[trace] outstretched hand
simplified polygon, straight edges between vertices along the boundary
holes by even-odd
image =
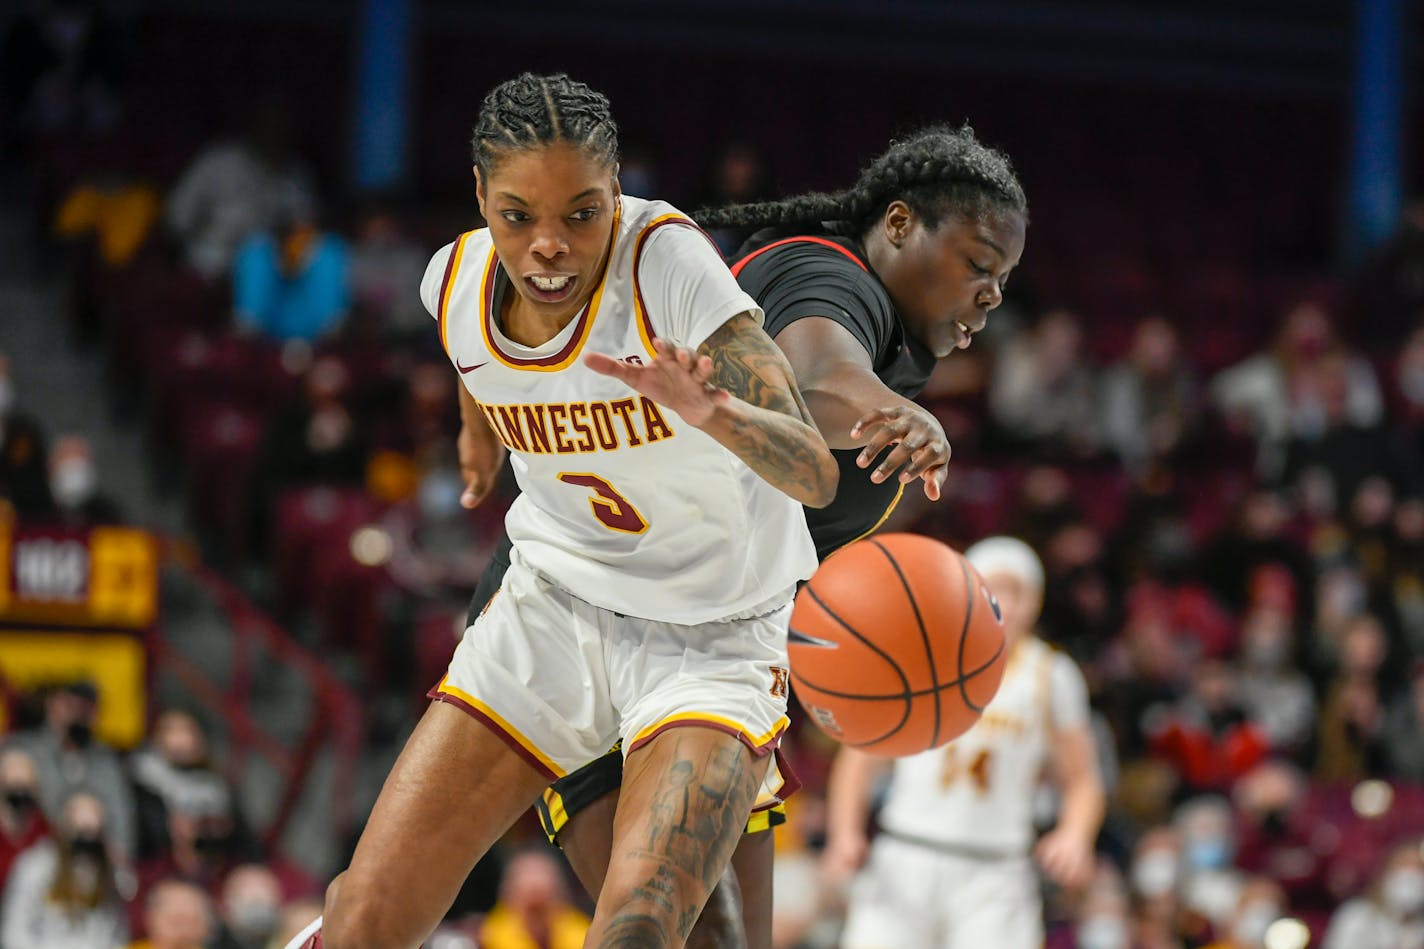
[[[674,411],[689,424],[700,428],[710,422],[718,407],[731,398],[726,390],[711,384],[713,365],[709,357],[661,339],[653,340],[655,356],[649,363],[637,363],[620,360],[601,353],[590,353],[584,356],[584,365],[596,372],[619,379],[638,392],[657,403]]]
[[[851,438],[867,442],[856,461],[860,468],[868,468],[879,454],[891,445],[895,446],[871,474],[871,480],[877,483],[885,481],[903,466],[899,479],[902,484],[907,484],[917,478],[923,479],[925,496],[934,502],[940,498],[951,450],[942,426],[933,414],[919,405],[898,405],[872,410],[861,417],[851,429]]]

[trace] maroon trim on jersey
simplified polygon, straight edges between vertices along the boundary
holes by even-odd
[[[639,273],[640,260],[646,240],[660,228],[667,225],[679,225],[694,229],[706,239],[720,258],[722,253],[710,235],[691,219],[674,217],[656,221],[640,234],[635,245],[632,268],[637,312],[642,324],[642,328],[650,342],[658,338],[651,321],[645,301],[642,294]]]
[[[776,765],[783,784],[774,792],[771,800],[753,807],[752,813],[769,810],[785,802],[804,786],[802,782],[778,746],[774,751]]]
[[[580,311],[573,333],[563,348],[552,355],[540,357],[519,357],[506,352],[499,345],[494,307],[495,279],[499,264],[498,255],[492,252],[485,277],[484,317],[487,329],[486,335],[490,345],[496,352],[501,361],[516,367],[557,365],[567,360],[584,340],[588,322],[591,317],[591,304],[598,298],[603,276],[590,299]]]
[[[462,234],[452,247],[443,276],[439,294],[437,298],[437,326],[438,338],[444,343],[446,339],[446,326],[447,294],[454,269],[456,260],[460,255],[462,243],[468,235]]]
[[[553,782],[563,776],[552,771],[515,737],[507,732],[495,721],[473,706],[454,695],[441,691],[438,685],[427,693],[427,697],[434,701],[447,703],[463,711],[484,725],[521,758],[549,781]]]
[[[869,272],[869,269],[864,262],[850,250],[833,241],[825,238],[813,236],[794,236],[775,241],[760,248],[741,259],[731,266],[731,272],[734,277],[738,276],[747,264],[759,256],[775,248],[792,243],[815,243],[831,248],[843,254],[854,262],[864,271]]]
[[[774,752],[786,730],[785,726],[778,730],[775,735],[762,745],[754,745],[751,740],[743,731],[719,721],[694,717],[687,717],[665,722],[657,726],[649,733],[629,746],[626,755],[641,748],[658,736],[671,729],[681,727],[697,727],[717,730],[736,737],[757,757],[764,757],[768,754]]]

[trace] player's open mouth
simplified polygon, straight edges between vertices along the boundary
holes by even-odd
[[[954,326],[959,335],[959,339],[955,342],[955,347],[962,350],[968,348],[972,341],[973,332],[968,325],[960,321],[955,321]]]
[[[551,303],[560,302],[569,296],[576,282],[576,275],[562,274],[554,275],[534,275],[525,277],[525,283],[537,300]]]

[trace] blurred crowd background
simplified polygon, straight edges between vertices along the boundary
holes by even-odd
[[[624,135],[623,190],[693,208],[845,184],[900,128],[962,118],[1014,158],[1033,217],[1022,267],[975,346],[942,362],[925,395],[955,446],[945,499],[932,505],[910,491],[888,528],[930,533],[960,548],[991,532],[1019,535],[1039,550],[1049,576],[1042,632],[1086,671],[1111,805],[1089,891],[1048,894],[1053,947],[1424,947],[1424,212],[1403,150],[1420,126],[1417,14],[1407,2],[1005,4],[993,11],[946,11],[936,4],[691,3],[674,12],[627,0],[596,11],[570,2],[535,13],[437,0],[190,3],[30,0],[0,13],[0,540],[0,661],[8,734],[0,751],[0,949],[142,945],[165,949],[276,946],[317,913],[322,885],[343,864],[386,769],[447,660],[509,496],[467,513],[458,504],[456,383],[416,291],[429,254],[477,221],[466,139],[488,87],[522,69],[565,69],[609,94]],[[586,902],[527,820],[479,867],[433,947],[577,947]],[[819,875],[829,741],[797,722],[787,749],[805,784],[777,838],[777,943],[783,949],[833,946],[842,896]],[[118,524],[150,546],[156,607],[144,622],[113,624],[98,606],[101,537]],[[114,694],[98,641],[118,635],[142,656],[133,691]],[[90,558],[90,584],[55,594],[67,544]],[[39,670],[23,650],[36,634],[78,646]],[[137,700],[138,729],[105,728],[105,715]],[[1356,184],[1367,171],[1375,202],[1361,205]],[[715,234],[729,254],[742,235]]]

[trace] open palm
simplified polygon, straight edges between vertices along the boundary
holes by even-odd
[[[674,411],[691,425],[701,427],[711,419],[718,406],[731,397],[726,391],[710,383],[713,369],[710,358],[656,338],[653,342],[655,356],[651,362],[642,364],[623,361],[600,353],[589,353],[584,358],[585,365],[596,372],[617,378],[653,401]]]

